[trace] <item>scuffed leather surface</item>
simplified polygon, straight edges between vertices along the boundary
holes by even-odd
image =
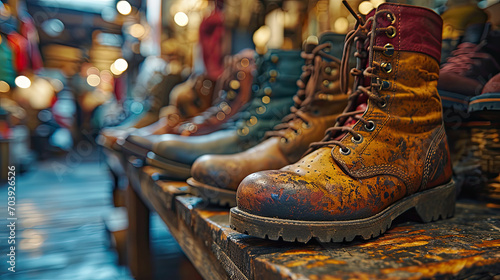
[[[353,129],[364,137],[364,141],[359,144],[352,142],[350,133],[340,139],[352,152],[348,155],[339,154],[339,146],[321,148],[309,154],[296,163],[275,171],[265,171],[252,174],[245,178],[238,188],[237,197],[238,208],[249,213],[262,216],[286,219],[327,221],[360,219],[375,215],[395,202],[418,191],[434,187],[451,180],[451,164],[442,121],[441,103],[436,88],[439,68],[437,60],[432,57],[418,53],[404,52],[396,52],[392,58],[383,57],[381,53],[375,52],[374,61],[391,61],[395,72],[388,74],[380,74],[381,79],[390,81],[393,85],[388,90],[380,91],[381,96],[386,97],[387,107],[381,108],[370,101],[364,115],[364,119],[373,121],[376,125],[375,131],[368,132],[359,120]]]

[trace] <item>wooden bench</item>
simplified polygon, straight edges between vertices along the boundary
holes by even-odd
[[[484,204],[473,201],[458,201],[455,218],[425,224],[416,222],[396,221],[388,232],[380,237],[369,241],[357,240],[344,244],[310,242],[306,244],[268,241],[239,233],[229,228],[228,209],[210,206],[199,198],[189,195],[187,183],[161,180],[161,171],[148,166],[139,168],[129,164],[127,173],[130,180],[127,202],[129,217],[128,259],[131,270],[137,279],[151,279],[148,230],[150,210],[157,211],[187,256],[205,279],[412,279],[435,278],[500,279],[500,205]]]

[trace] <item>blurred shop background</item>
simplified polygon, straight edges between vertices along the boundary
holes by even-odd
[[[193,73],[210,72],[211,62],[203,52],[210,52],[213,60],[236,53],[250,47],[261,54],[272,48],[299,49],[307,38],[328,31],[345,34],[354,27],[355,19],[339,0],[119,0],[0,0],[0,168],[0,201],[6,201],[6,166],[16,166],[18,230],[18,274],[7,275],[7,279],[129,279],[130,275],[111,243],[109,224],[119,228],[123,219],[115,216],[112,223],[106,223],[107,214],[113,207],[112,189],[113,181],[106,170],[96,139],[101,129],[118,125],[133,119],[154,107],[168,106],[168,100],[157,87],[170,72],[180,73],[184,81]],[[155,217],[153,239],[158,244],[155,258],[173,265],[158,268],[157,275],[171,273],[172,279],[200,279],[160,220]],[[429,7],[441,14],[455,7],[465,7],[483,14],[482,8],[489,6],[489,0],[403,0],[398,2]],[[348,0],[361,14],[366,14],[385,0]],[[461,35],[459,26],[467,26],[467,22],[445,25],[443,37],[453,40]],[[0,275],[6,271],[6,263],[0,258]],[[5,206],[0,203],[0,218],[6,216]],[[213,29],[208,30],[199,27],[204,22]],[[1,242],[8,233],[0,229]],[[462,20],[475,21],[474,16]],[[213,40],[214,36],[221,36],[222,40]],[[2,255],[6,246],[1,244]]]

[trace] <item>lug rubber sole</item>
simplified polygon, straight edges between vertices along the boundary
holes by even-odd
[[[366,240],[379,236],[389,229],[395,219],[407,211],[413,209],[420,218],[422,222],[429,222],[437,220],[441,218],[448,218],[453,216],[455,208],[456,191],[454,182],[450,181],[449,183],[421,192],[414,194],[399,201],[393,204],[374,216],[362,219],[342,221],[312,221],[292,220],[264,217],[250,214],[240,210],[236,207],[231,209],[230,214],[230,227],[239,232],[266,239],[275,240],[281,239],[285,241],[294,242],[301,242],[305,243],[314,238],[321,242],[349,242],[358,236]]]
[[[469,104],[469,108],[468,112],[478,115],[486,119],[495,121],[498,120],[498,116],[500,111],[500,93],[486,93],[472,98]]]
[[[199,182],[192,178],[188,178],[187,182],[190,187],[191,193],[195,195],[200,197],[211,204],[214,204],[220,206],[227,207],[232,207],[236,206],[236,191],[228,190],[215,187]]]
[[[469,102],[470,97],[468,96],[463,95],[447,91],[442,90],[438,90],[438,92],[441,98],[443,108],[453,108],[456,110],[467,112],[468,108]]]
[[[186,164],[176,162],[162,157],[150,151],[146,156],[146,164],[162,169],[164,171],[163,175],[172,179],[181,180],[185,180],[191,177],[191,166]]]

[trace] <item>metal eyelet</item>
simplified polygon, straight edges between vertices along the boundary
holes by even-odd
[[[388,28],[390,29],[385,32],[387,36],[387,37],[392,38],[394,38],[396,35],[396,28],[393,26],[389,26]],[[392,30],[392,32],[389,32],[389,30]]]
[[[249,59],[245,58],[243,58],[240,63],[242,67],[248,67],[250,63]]]
[[[245,79],[246,77],[246,76],[245,72],[241,71],[238,71],[237,75],[237,79],[241,81]]]
[[[324,48],[323,51],[327,53],[331,52],[331,50],[333,46],[332,42],[328,42],[329,45]]]
[[[249,131],[249,128],[245,126],[245,127],[242,128],[237,131],[238,135],[243,136],[244,136],[248,135]]]
[[[307,129],[311,128],[311,125],[309,123],[305,122],[302,123],[302,128]]]
[[[203,87],[208,89],[212,87],[213,84],[212,81],[208,80],[204,80],[202,83]]]
[[[266,112],[266,108],[265,106],[261,106],[257,108],[256,111],[257,114],[264,114]]]
[[[346,146],[346,151],[343,150],[341,146],[339,149],[339,152],[343,155],[349,155],[351,153],[351,149],[347,147]]]
[[[359,144],[363,142],[364,139],[362,135],[360,134],[356,135],[359,136],[359,139],[357,139],[353,136],[352,138],[351,136],[351,141],[355,144]]]
[[[365,124],[364,127],[366,131],[371,132],[375,130],[376,126],[374,122],[372,121],[368,121],[368,124]]]
[[[379,90],[385,90],[389,89],[391,85],[389,81],[378,79],[379,85],[380,83]]]
[[[280,143],[286,144],[290,143],[289,142],[287,138],[283,137],[282,137],[280,141],[282,142]]]
[[[378,103],[379,108],[385,108],[387,106],[387,102],[384,100]]]
[[[395,23],[396,19],[394,15],[391,13],[387,13],[386,18],[387,16],[387,18],[391,23],[391,24]]]
[[[393,69],[391,63],[387,62],[384,62],[380,64],[381,69],[386,73],[391,73]]]
[[[226,116],[225,113],[222,112],[218,112],[216,115],[217,120],[222,121],[224,120]]]
[[[297,135],[301,135],[302,133],[303,132],[299,129],[296,131],[294,131],[294,134]]]
[[[384,47],[385,49],[383,53],[385,56],[390,57],[394,54],[395,50],[395,49],[393,45],[388,43]]]

